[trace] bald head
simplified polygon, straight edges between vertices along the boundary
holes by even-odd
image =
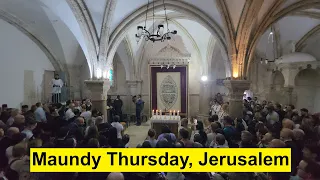
[[[280,133],[280,138],[284,141],[288,140],[292,140],[294,136],[293,133],[293,131],[292,130],[287,128],[283,128]]]
[[[279,139],[274,139],[269,143],[269,147],[272,148],[285,148],[286,146],[286,144],[282,141]]]
[[[262,139],[263,142],[267,144],[271,142],[273,138],[272,134],[270,133],[266,133]]]
[[[80,117],[79,116],[76,120],[76,123],[79,125],[83,125],[85,121],[84,122],[84,118]]]
[[[14,118],[14,123],[20,125],[24,124],[25,122],[25,117],[24,116],[19,114],[20,115],[16,115]]]
[[[285,119],[285,121],[284,119],[282,123],[283,127],[283,128],[287,128],[293,130],[295,125],[293,121],[289,119]]]
[[[19,113],[19,109],[13,109],[11,112],[11,116],[14,117],[18,115]]]
[[[294,129],[293,132],[293,136],[294,140],[303,140],[305,135],[304,131],[301,129]]]
[[[11,137],[15,134],[18,134],[19,133],[19,129],[16,127],[10,127],[7,131],[7,136],[11,138],[13,138]]]
[[[110,173],[107,178],[107,180],[124,180],[124,177],[122,173]]]

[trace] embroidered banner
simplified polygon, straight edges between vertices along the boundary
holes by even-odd
[[[157,75],[157,97],[158,101],[157,102],[157,106],[159,110],[174,110],[178,111],[178,109],[181,113],[181,93],[180,72],[158,72]]]

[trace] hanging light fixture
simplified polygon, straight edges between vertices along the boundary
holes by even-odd
[[[153,42],[159,41],[163,42],[166,40],[170,40],[177,32],[176,30],[172,31],[169,30],[168,21],[165,3],[164,4],[164,0],[163,1],[163,5],[165,14],[165,18],[167,26],[167,32],[165,32],[164,27],[162,24],[158,25],[157,30],[155,28],[155,16],[154,1],[156,0],[153,0],[152,4],[153,4],[152,12],[153,14],[152,19],[153,17],[152,33],[147,30],[146,23],[147,21],[149,8],[150,0],[148,0],[145,23],[144,27],[140,26],[137,26],[137,34],[135,35],[137,43],[143,38],[147,41],[149,41],[149,40]]]
[[[274,32],[274,28],[272,25],[268,38],[268,43],[267,47],[271,44],[273,57],[272,58],[272,59],[265,58],[261,58],[261,60],[260,61],[262,65],[264,63],[267,64],[271,62],[274,62],[280,58],[278,56],[277,58],[277,53],[274,40],[275,36],[274,38],[275,34]],[[266,57],[267,55],[267,49],[266,51]],[[280,59],[282,59],[281,57]]]

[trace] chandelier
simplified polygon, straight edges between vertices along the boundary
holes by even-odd
[[[267,49],[270,45],[272,48],[272,58],[270,58],[270,59],[266,57],[266,58],[261,58],[260,63],[261,61],[261,64],[265,63],[266,64],[277,61],[279,59],[283,59],[281,57],[279,58],[277,55],[276,47],[275,42],[275,35],[274,28],[272,25],[271,30],[268,37],[268,44],[266,48],[266,55],[267,57]]]
[[[152,12],[153,14],[152,19],[153,17],[152,33],[150,32],[146,29],[146,25],[148,16],[150,1],[151,0],[148,0],[146,15],[145,23],[144,27],[140,26],[137,26],[137,34],[135,35],[137,43],[143,38],[144,39],[147,41],[149,41],[149,40],[153,42],[159,41],[163,42],[166,40],[170,40],[177,32],[176,30],[172,31],[169,30],[168,21],[165,3],[164,4],[164,0],[163,1],[163,5],[164,9],[165,17],[167,28],[167,32],[164,32],[164,26],[163,24],[159,24],[156,31],[155,26],[155,16],[154,1],[156,0],[153,0],[152,5],[153,5]]]

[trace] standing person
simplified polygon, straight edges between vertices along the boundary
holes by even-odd
[[[52,88],[52,103],[60,103],[61,101],[61,90],[63,86],[63,81],[60,79],[58,74],[55,74],[54,79],[53,78],[51,82]]]
[[[116,100],[115,98],[113,105],[114,103],[115,114],[121,117],[120,118],[121,120],[122,116],[122,111],[123,101],[121,100],[119,95],[118,94]]]
[[[67,121],[72,118],[75,117],[74,108],[75,108],[74,105],[75,107],[74,103],[70,103],[68,107],[70,108],[66,111],[65,116],[65,118]]]
[[[37,109],[35,111],[35,116],[36,120],[38,123],[42,123],[47,122],[46,114],[43,108],[43,107],[42,103],[39,102],[37,103],[36,104]]]
[[[221,106],[216,99],[215,101],[214,99],[214,103],[211,107],[211,116],[216,115],[220,112],[221,108]]]
[[[110,124],[112,122],[113,114],[114,116],[113,112],[114,108],[113,110],[113,105],[112,100],[110,95],[108,95],[107,98],[107,115],[108,117],[107,118]]]
[[[219,104],[223,104],[223,98],[221,94],[219,93],[217,93],[215,97],[215,99]]]
[[[124,128],[122,124],[120,124],[120,118],[117,114],[115,117],[114,115],[113,122],[110,124],[117,129],[117,137],[118,139],[122,139],[122,136]]]
[[[21,110],[22,115],[23,114],[27,112],[29,110],[29,106],[27,105],[22,105]]]
[[[141,114],[143,111],[144,106],[144,102],[141,98],[141,95],[138,95],[138,99],[136,101],[136,115],[137,121],[136,125],[139,126],[141,125]]]

